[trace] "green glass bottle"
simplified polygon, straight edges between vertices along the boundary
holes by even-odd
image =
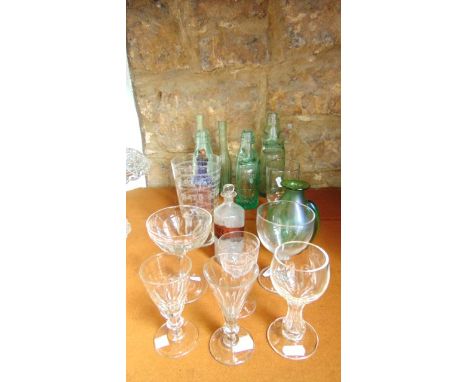
[[[237,192],[236,203],[243,207],[245,209],[255,209],[258,205],[258,192],[259,170],[259,165],[258,156],[254,146],[255,141],[253,131],[249,130],[243,130],[241,137],[241,142],[236,164],[236,188]]]
[[[194,167],[196,170],[198,164],[206,166],[206,163],[208,163],[207,167],[209,171],[211,170],[209,161],[209,157],[214,153],[211,146],[211,142],[208,130],[205,129],[203,125],[203,115],[197,115],[196,118],[195,148],[193,157]]]
[[[219,138],[220,154],[219,152],[221,163],[221,171],[220,186],[220,190],[222,190],[224,185],[231,183],[231,163],[229,155],[227,140],[227,126],[225,121],[218,121]]]
[[[260,195],[265,196],[266,192],[266,171],[267,163],[272,160],[280,160],[284,161],[285,155],[284,142],[279,136],[280,130],[278,113],[270,112],[267,115],[267,124],[263,135],[261,152],[260,153],[259,170],[260,174],[259,181],[259,191]]]

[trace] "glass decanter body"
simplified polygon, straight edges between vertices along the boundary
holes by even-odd
[[[259,168],[260,166],[259,187],[259,192],[262,196],[266,196],[266,171],[267,163],[272,160],[280,160],[284,161],[285,157],[284,141],[279,137],[280,126],[279,128],[279,119],[277,113],[269,112],[267,115],[267,125],[263,135],[262,144],[260,155]]]
[[[225,184],[221,195],[224,199],[224,202],[215,208],[214,213],[214,223],[215,241],[224,234],[228,232],[237,231],[243,231],[245,224],[245,212],[243,208],[235,203],[234,199],[236,195],[235,189],[233,184]]]
[[[227,127],[225,121],[218,121],[220,154],[221,163],[221,170],[220,189],[222,190],[225,184],[229,184],[231,181],[231,163],[229,155],[227,140]]]
[[[254,133],[250,130],[243,130],[241,137],[241,142],[236,165],[236,188],[237,192],[236,203],[245,209],[253,209],[257,207],[259,202],[258,197],[259,165],[257,153],[254,146]]]

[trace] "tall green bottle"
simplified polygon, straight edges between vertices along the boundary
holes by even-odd
[[[243,130],[241,137],[241,142],[236,164],[236,189],[237,193],[236,202],[245,209],[255,209],[258,205],[259,162],[257,153],[254,146],[255,141],[253,131],[249,130]]]
[[[260,153],[260,166],[259,191],[260,195],[265,196],[266,194],[266,167],[268,162],[272,160],[280,160],[284,161],[285,155],[284,142],[279,136],[280,130],[278,113],[270,112],[267,115],[267,123],[263,135],[261,152]]]
[[[193,161],[194,173],[195,177],[194,179],[194,183],[200,185],[206,185],[210,184],[211,179],[206,173],[211,170],[210,167],[210,158],[213,154],[213,150],[211,147],[211,143],[210,136],[208,132],[203,126],[203,115],[198,114],[196,118],[197,124],[197,129],[195,135],[195,150],[193,153]]]
[[[221,163],[221,171],[220,186],[220,190],[222,190],[224,185],[231,183],[231,163],[229,155],[227,140],[227,127],[225,121],[218,121],[219,138],[220,154],[219,152]]]
[[[203,125],[203,115],[197,115],[196,118],[195,148],[193,157],[194,167],[196,169],[198,164],[205,167],[208,162],[208,170],[211,170],[209,161],[209,157],[214,153],[211,146],[211,142],[208,130],[205,129]]]

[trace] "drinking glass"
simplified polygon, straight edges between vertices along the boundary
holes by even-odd
[[[253,339],[249,332],[236,323],[243,305],[252,286],[258,275],[258,265],[254,263],[239,264],[233,257],[231,253],[220,253],[209,260],[205,263],[203,272],[222,311],[225,321],[224,326],[215,331],[210,338],[209,345],[210,352],[215,359],[219,362],[226,365],[238,365],[246,362],[252,355],[255,346]]]
[[[207,155],[206,160],[201,161],[197,161],[192,154],[183,154],[172,159],[171,163],[179,204],[197,206],[206,209],[209,213],[213,214],[219,194],[219,189],[221,169],[221,161],[219,156],[213,154]],[[214,232],[212,226],[210,233],[203,247],[212,244],[214,240]]]
[[[316,332],[312,325],[303,320],[302,314],[304,306],[320,298],[326,290],[329,284],[330,274],[329,258],[327,253],[319,246],[307,242],[294,241],[281,244],[275,251],[271,266],[271,278],[274,286],[280,296],[286,299],[288,306],[287,316],[276,319],[270,325],[267,332],[268,341],[274,351],[283,357],[294,360],[304,359],[313,355],[317,349],[319,340]]]
[[[161,355],[172,358],[178,358],[185,355],[195,348],[198,342],[198,329],[190,322],[183,319],[182,314],[186,300],[187,288],[192,262],[187,256],[171,253],[160,253],[150,257],[141,264],[139,272],[140,277],[151,299],[155,303],[163,317],[168,321],[159,328],[154,337],[153,342],[156,351]]]
[[[252,266],[257,263],[260,245],[260,241],[257,236],[249,232],[243,231],[232,231],[221,235],[215,243],[215,254],[226,253],[231,253],[231,261],[236,261],[241,266]],[[244,304],[240,313],[239,318],[244,318],[251,315],[256,310],[256,301],[248,297]]]
[[[183,255],[187,254],[188,251],[201,247],[210,233],[212,224],[212,217],[210,213],[202,208],[194,206],[184,205],[166,207],[157,211],[150,215],[146,222],[147,231],[153,242],[166,252],[172,252]],[[187,304],[196,300],[203,294],[206,289],[206,284],[202,275],[193,273],[190,275],[187,296]]]
[[[282,184],[283,180],[287,180],[292,179],[296,180],[300,179],[300,162],[292,160],[286,162],[282,161],[275,160],[267,162],[266,169],[266,197],[269,202],[273,201],[278,200],[282,197],[285,192],[285,190]]]
[[[313,210],[306,205],[291,201],[279,200],[280,201],[269,202],[262,205],[257,209],[257,216],[256,220],[257,226],[257,232],[262,243],[267,250],[273,253],[277,247],[286,242],[293,241],[309,242],[313,236],[316,216]],[[270,266],[261,270],[258,280],[261,286],[267,290],[276,293],[270,278]],[[305,243],[303,248],[296,248],[298,253],[306,247]]]

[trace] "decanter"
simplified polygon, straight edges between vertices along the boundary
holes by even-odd
[[[228,150],[227,137],[227,127],[225,121],[218,121],[219,137],[220,154],[221,164],[221,168],[220,189],[222,190],[225,184],[229,184],[231,181],[231,163]]]
[[[237,159],[236,168],[236,188],[237,192],[236,203],[243,207],[245,209],[255,209],[258,205],[258,191],[259,169],[258,157],[254,145],[254,133],[250,130],[244,130],[242,133],[240,147]]]
[[[245,224],[245,213],[243,208],[235,203],[234,199],[236,195],[234,184],[224,184],[221,195],[225,201],[214,209],[214,224],[215,240],[217,239],[227,232],[238,231],[243,231]]]
[[[265,196],[266,192],[266,171],[267,163],[272,160],[280,160],[284,161],[285,157],[284,141],[279,137],[279,119],[277,113],[269,112],[267,115],[267,125],[263,135],[262,144],[262,148],[260,154],[260,163],[259,191],[260,195]]]

